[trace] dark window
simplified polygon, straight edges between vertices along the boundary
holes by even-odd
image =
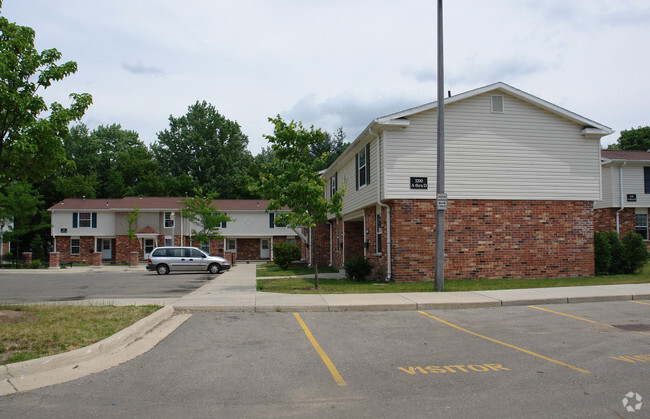
[[[80,254],[80,239],[78,238],[74,238],[72,239],[71,240],[71,254],[76,255]]]
[[[165,212],[164,215],[164,227],[166,228],[170,228],[174,227],[174,218],[172,218],[172,212]]]
[[[641,235],[644,240],[648,240],[648,213],[636,213],[635,216],[635,232]]]
[[[646,194],[650,194],[650,167],[644,167],[644,176],[645,192]]]
[[[330,193],[331,191],[330,197],[335,196],[333,195],[337,192],[338,182],[338,178],[337,180],[338,173],[335,173],[330,179]]]
[[[367,144],[356,156],[355,163],[356,171],[356,190],[370,183],[370,144]]]

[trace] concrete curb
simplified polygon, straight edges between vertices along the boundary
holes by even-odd
[[[166,306],[117,333],[101,341],[83,348],[60,354],[7,365],[0,367],[0,395],[10,394],[19,391],[26,391],[82,377],[89,374],[103,370],[127,361],[149,350],[186,320],[190,315],[179,316],[178,322],[169,322],[175,312],[172,306]],[[128,348],[139,341],[146,341],[136,347]],[[121,356],[114,356],[122,351]],[[97,362],[103,358],[103,362]]]

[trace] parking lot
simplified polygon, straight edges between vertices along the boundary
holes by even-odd
[[[649,417],[650,407],[650,301],[624,301],[616,302],[427,311],[308,313],[275,312],[267,313],[197,313],[151,351],[116,368],[75,381],[0,399],[0,413],[6,416],[86,416],[91,412],[96,416],[285,417],[544,417]]]
[[[75,268],[50,271],[34,271],[22,270],[18,271],[4,270],[0,273],[0,304],[28,302],[57,301],[71,301],[89,299],[143,298],[152,299],[178,298],[203,286],[206,282],[219,277],[221,274],[212,275],[206,272],[192,272],[172,273],[168,275],[158,275],[154,272],[147,272],[143,266],[135,270],[103,267],[96,271]]]

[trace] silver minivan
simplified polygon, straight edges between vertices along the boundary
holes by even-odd
[[[171,271],[208,271],[213,274],[230,269],[230,264],[227,259],[217,256],[211,256],[200,249],[195,247],[157,247],[151,252],[146,269],[150,271],[156,271],[159,275],[163,275],[167,274]]]

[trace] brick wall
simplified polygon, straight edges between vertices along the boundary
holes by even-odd
[[[139,252],[139,259],[144,261],[144,252],[140,245],[140,240],[136,238],[131,240],[131,247],[129,251],[129,241],[128,236],[121,235],[115,237],[114,244],[114,248],[113,252],[115,255],[115,263],[122,264],[126,264],[130,263],[130,251]]]
[[[455,200],[449,202],[449,208],[446,212],[445,257],[445,278],[525,278],[583,277],[594,275],[594,252],[593,248],[594,212],[592,203],[579,201],[559,201]],[[396,281],[429,281],[434,279],[435,255],[436,208],[435,200],[398,200],[391,203],[392,255],[392,279]],[[368,246],[367,257],[376,265],[375,274],[380,280],[385,274],[387,263],[387,234],[386,211],[382,208],[382,254],[376,254],[375,218],[376,210],[374,206],[365,209]],[[347,240],[354,240],[352,234],[348,232]],[[335,267],[339,260],[335,252]]]
[[[315,241],[312,257],[317,259],[317,263],[319,267],[325,267],[330,265],[330,224],[322,224],[313,229],[313,235],[314,233],[313,241]],[[307,258],[310,251],[307,248],[306,253]],[[306,237],[309,237],[308,233]]]
[[[60,254],[60,263],[67,263],[71,262],[76,263],[83,263],[92,264],[93,258],[90,249],[94,250],[95,242],[94,236],[85,236],[80,237],[80,251],[78,255],[71,255],[71,237],[60,236],[56,238],[56,242],[57,250]]]
[[[344,251],[345,255],[344,260],[346,261],[358,255],[364,255],[364,240],[363,221],[348,221],[344,223],[345,234],[344,232],[345,240]]]
[[[616,224],[616,218],[617,208],[605,208],[603,209],[598,209],[594,210],[594,230],[598,232],[613,231],[617,231]],[[619,220],[620,236],[622,237],[630,231],[635,231],[635,212],[634,208],[626,208],[619,213]]]
[[[237,241],[237,260],[260,260],[260,254],[261,250],[260,239],[254,239],[238,238]]]

